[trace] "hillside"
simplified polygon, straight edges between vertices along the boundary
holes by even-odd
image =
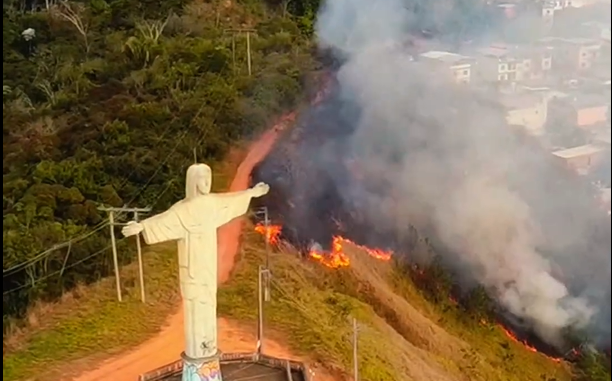
[[[47,11],[44,1],[30,13],[30,3],[3,2],[3,324],[5,332],[12,318],[19,319],[36,300],[54,300],[78,284],[92,282],[112,273],[112,262],[107,255],[109,242],[105,214],[98,206],[151,206],[155,212],[182,196],[182,172],[195,159],[214,164],[224,157],[233,142],[253,135],[286,109],[292,109],[305,95],[305,79],[315,67],[306,26],[300,30],[300,19],[283,16],[282,9],[259,1],[217,2],[95,0],[80,2],[53,2]],[[133,254],[119,241],[120,265],[133,261]]]
[[[315,260],[301,257],[289,246],[282,244],[276,247],[270,258],[273,279],[271,302],[265,306],[266,334],[286,339],[297,353],[309,354],[313,361],[321,363],[344,374],[352,374],[352,318],[358,319],[360,377],[366,380],[388,381],[403,380],[425,381],[430,380],[511,381],[570,380],[568,365],[531,350],[508,337],[494,320],[483,322],[474,312],[465,310],[446,298],[436,302],[407,275],[410,271],[397,262],[377,259],[364,250],[350,243],[343,243],[343,249],[351,265],[331,269]],[[262,237],[256,233],[245,232],[241,259],[237,264],[231,282],[221,290],[219,302],[220,312],[225,316],[254,322],[256,318],[256,266],[264,260],[264,251],[260,250]]]
[[[315,56],[312,36],[318,1],[283,2],[254,0],[174,1],[90,0],[70,2],[54,1],[29,9],[32,3],[4,2],[3,139],[4,184],[3,235],[3,378],[9,380],[86,378],[104,360],[121,358],[161,330],[171,317],[177,348],[181,341],[176,255],[172,244],[144,248],[147,303],[141,303],[134,249],[123,239],[118,243],[123,303],[117,303],[106,215],[99,206],[150,206],[156,213],[183,196],[183,170],[195,160],[211,164],[215,170],[215,190],[224,190],[236,171],[242,145],[288,111],[295,111],[311,96],[309,87],[323,66]],[[446,269],[435,261],[422,268],[409,265],[400,256],[378,255],[346,241],[338,241],[343,263],[335,266],[283,243],[271,245],[272,299],[265,305],[266,349],[304,360],[320,372],[331,372],[335,381],[352,379],[352,319],[358,322],[360,379],[367,381],[601,381],[609,379],[609,371],[599,356],[584,354],[576,365],[545,355],[513,338],[496,320],[483,289],[477,287],[459,303],[451,297],[454,285]],[[220,348],[227,351],[252,349],[257,307],[257,271],[266,254],[262,237],[250,223],[245,228],[232,277],[219,292]],[[326,215],[313,223],[304,220],[305,228],[329,235],[333,219]],[[160,346],[165,359],[179,358],[174,346]],[[299,185],[310,186],[315,176]],[[118,215],[119,223],[131,217]],[[141,364],[152,359],[141,355]],[[313,134],[315,141],[326,135]]]

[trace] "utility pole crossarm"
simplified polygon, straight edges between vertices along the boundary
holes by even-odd
[[[141,208],[118,207],[98,207],[98,210],[109,212],[130,212],[147,213],[153,210],[149,207]]]
[[[256,31],[256,29],[243,28],[231,28],[223,30],[226,33],[237,33],[246,32],[255,33]]]

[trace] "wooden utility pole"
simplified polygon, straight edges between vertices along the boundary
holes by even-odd
[[[257,339],[257,346],[256,351],[257,355],[261,355],[263,346],[264,335],[263,330],[263,322],[264,294],[264,283],[265,279],[269,276],[269,270],[264,268],[263,266],[259,266],[258,279],[258,316]]]
[[[232,62],[233,66],[232,68],[235,72],[236,66],[236,62],[235,45],[235,34],[232,34]]]
[[[247,62],[248,70],[248,74],[250,77],[252,73],[251,66],[251,58],[250,39],[250,31],[247,30],[246,32],[247,52]]]
[[[264,220],[265,236],[265,269],[268,270],[265,277],[264,282],[264,301],[269,303],[270,299],[270,278],[271,274],[270,269],[270,239],[271,235],[270,228],[270,223],[268,211],[268,208],[264,206],[258,209],[255,213],[257,215],[263,215]]]
[[[353,320],[353,355],[354,377],[354,381],[359,381],[358,357],[358,326],[357,321],[354,317]]]
[[[270,227],[267,207],[264,207],[264,221],[266,232],[265,248],[266,252],[266,259],[265,266],[266,272],[264,280],[265,281],[264,294],[264,298],[265,302],[270,302],[270,275],[271,277],[270,268]]]
[[[143,260],[142,255],[141,244],[140,233],[135,236],[137,247],[137,252],[139,272],[139,277],[141,296],[141,300],[144,304],[146,301],[145,289],[144,282],[144,277]],[[134,221],[137,222],[139,221],[139,214],[138,210],[134,210]]]
[[[225,32],[229,32],[233,34],[232,37],[232,55],[234,64],[235,66],[235,33],[245,33],[246,35],[247,61],[248,76],[252,76],[252,71],[251,48],[251,33],[255,33],[257,31],[254,29],[244,29],[226,29]]]
[[[109,207],[111,208],[100,207],[99,210],[107,212],[109,216],[109,221],[111,241],[112,250],[117,294],[118,301],[121,302],[122,298],[121,285],[119,269],[118,257],[114,227],[122,224],[117,224],[115,221],[115,213],[118,212],[122,213],[126,212],[130,212],[134,213],[136,221],[138,217],[136,213],[146,213],[150,211],[150,208],[131,208],[123,207],[119,208]],[[144,285],[142,261],[142,257],[140,245],[140,234],[136,235],[137,242],[140,280],[142,301],[144,301]]]

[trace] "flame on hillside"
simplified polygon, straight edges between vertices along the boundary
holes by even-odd
[[[373,258],[384,261],[390,261],[394,252],[375,248],[371,248],[357,244],[346,238],[339,236],[332,237],[331,249],[329,251],[323,250],[320,244],[312,243],[308,251],[308,256],[313,260],[327,267],[336,269],[350,266],[350,259],[345,252],[344,245],[349,244],[366,252]],[[260,223],[255,226],[255,231],[264,236],[267,242],[273,245],[279,245],[282,231],[282,225],[265,225]],[[529,351],[542,354],[554,362],[560,362],[564,359],[549,356],[541,352],[524,340],[519,339],[512,331],[500,324],[499,327],[511,341],[521,344]],[[449,296],[450,303],[456,306],[459,306],[459,301],[453,297]],[[479,321],[484,327],[490,324],[483,319]],[[423,276],[424,274],[423,269],[415,268],[418,273]]]
[[[561,362],[563,358],[558,358],[549,356],[539,351],[534,347],[529,344],[525,341],[524,340],[520,340],[513,332],[501,325],[500,326],[501,329],[510,340],[521,344],[528,350],[535,353],[538,353],[542,354],[547,357],[551,360],[555,362]]]
[[[260,234],[265,236],[268,243],[275,245],[279,243],[279,237],[282,230],[282,227],[278,225],[270,225],[266,226],[262,224],[257,224],[255,227],[255,231]]]
[[[371,248],[361,245],[356,244],[350,240],[340,236],[334,236],[332,242],[330,251],[325,251],[318,245],[311,245],[308,254],[310,258],[329,268],[338,268],[350,266],[350,260],[345,252],[344,245],[349,244],[364,251],[372,257],[379,260],[388,261],[392,258],[392,252],[376,248]],[[255,226],[255,231],[265,236],[268,243],[276,245],[279,244],[282,226],[278,225],[270,225],[266,226],[260,223]]]

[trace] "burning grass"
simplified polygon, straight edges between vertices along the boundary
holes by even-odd
[[[312,245],[308,252],[308,257],[317,262],[327,267],[336,269],[350,266],[350,261],[345,248],[348,245],[361,249],[372,257],[382,261],[390,261],[394,252],[376,248],[369,248],[363,245],[359,245],[348,239],[340,236],[332,237],[331,250],[327,251],[316,245]],[[282,232],[282,226],[278,225],[270,225],[266,226],[258,222],[254,229],[258,233],[265,236],[266,241],[273,245],[278,245],[280,241],[280,236]]]
[[[404,380],[537,381],[553,379],[563,381],[570,379],[567,365],[550,360],[540,353],[534,353],[521,344],[510,339],[498,326],[483,319],[475,321],[466,318],[460,308],[446,298],[443,302],[433,303],[391,261],[391,253],[363,248],[370,255],[338,236],[328,252],[320,253],[310,250],[307,261],[280,244],[271,255],[273,276],[272,301],[266,305],[266,323],[268,330],[286,337],[295,350],[331,367],[346,371],[351,369],[350,317],[356,317],[360,325],[360,361],[361,375],[364,380]],[[257,266],[262,263],[264,254],[261,248],[261,235],[267,235],[271,242],[279,243],[277,229],[272,227],[269,233],[260,225],[254,228],[258,233],[246,233],[241,259],[237,265],[231,282],[220,290],[219,309],[221,313],[254,322],[256,318],[256,278]]]

